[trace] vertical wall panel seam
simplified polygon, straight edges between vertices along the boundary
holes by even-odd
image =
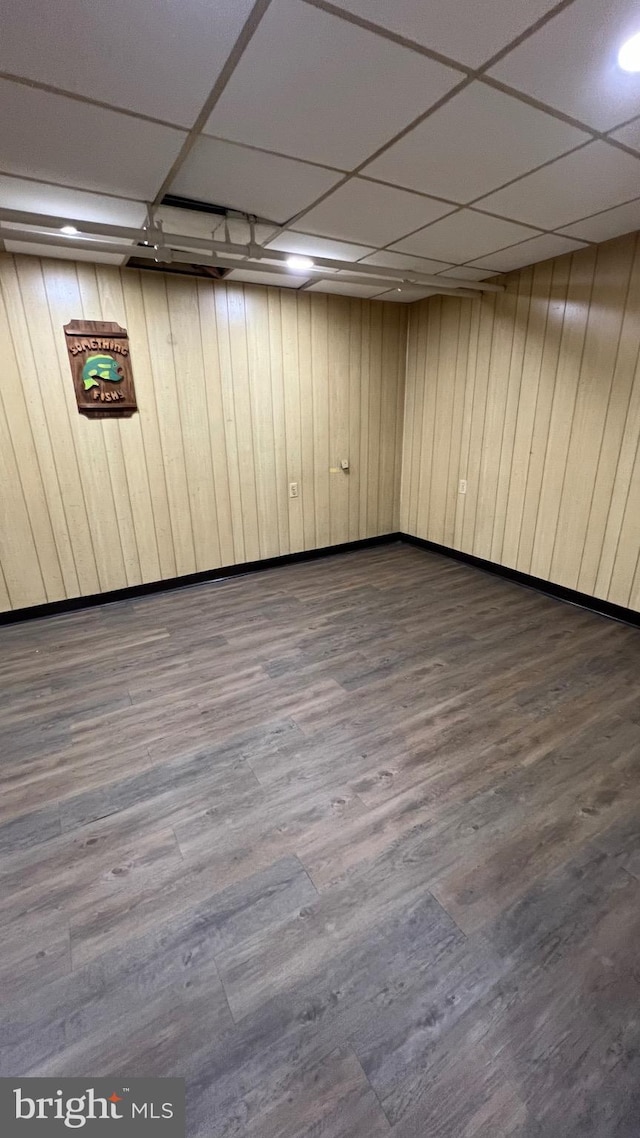
[[[553,294],[554,278],[552,273],[549,282],[549,291],[546,303],[546,309],[544,327],[541,338],[541,347],[539,365],[536,378],[537,380],[535,398],[532,411],[529,444],[526,466],[526,474],[524,480],[518,532],[518,539],[516,549],[515,565],[519,567],[522,538],[522,532],[531,466],[531,449],[533,442],[540,392],[542,371],[549,319]]]
[[[594,478],[586,524],[584,533],[576,583],[577,585],[580,579],[589,529],[598,482],[598,476],[601,465],[604,444],[619,356],[625,317],[627,310],[635,263],[635,249],[630,261],[621,321],[611,369],[611,375],[606,408],[603,418],[603,425],[600,440]],[[627,416],[633,388],[631,383],[625,416],[625,423]],[[615,483],[615,474],[611,492]],[[618,451],[618,460],[621,455]],[[609,498],[609,507],[612,502]]]
[[[575,411],[578,398],[585,347],[587,342],[589,318],[598,268],[598,259],[597,254],[590,286],[590,290],[584,334],[581,347],[580,360],[577,369],[577,380],[573,404],[571,422],[569,430],[567,450],[564,459],[563,475],[558,500],[558,511],[555,528],[554,539],[549,564],[551,573],[555,554],[559,524],[565,487],[571,437],[573,432],[573,426],[575,419]]]
[[[480,436],[480,447],[478,465],[478,485],[474,497],[475,504],[473,522],[472,550],[475,554],[478,513],[478,505],[480,497],[480,483],[486,424],[486,419],[490,377],[494,340],[496,320],[495,305],[496,307],[495,295],[491,293],[491,299],[487,302],[491,304],[491,333],[487,363],[488,373],[483,412],[482,430]],[[477,375],[476,377],[476,391],[477,389]]]
[[[162,457],[162,433],[160,427],[160,420],[157,396],[153,373],[151,346],[149,339],[149,333],[146,300],[140,270],[136,270],[136,280],[140,299],[142,315],[144,319],[145,332],[147,347],[147,355],[149,360],[150,386],[153,395],[154,413],[155,422],[158,438],[159,450]],[[175,534],[170,506],[169,493],[165,463],[162,460],[162,476],[171,543],[173,554],[173,565],[177,567],[177,558]],[[159,563],[161,563],[160,554],[160,546],[156,528],[156,538]],[[154,527],[156,526],[154,512]],[[153,508],[153,495],[152,497],[152,510]]]
[[[4,414],[17,475],[28,521],[40,573],[44,594],[48,597],[45,573],[42,566],[29,506],[23,485],[18,456],[16,452],[6,403],[3,399]],[[25,398],[25,413],[38,470],[38,476],[42,485],[43,499],[46,506],[47,516],[51,532],[53,547],[55,548],[60,577],[63,583],[66,596],[68,594],[54,532],[38,452],[27,402]],[[2,298],[7,316],[7,323],[18,370],[20,369],[19,359],[15,346],[15,339],[6,308],[6,304],[3,293]],[[16,267],[16,279],[21,304],[24,313],[24,306],[18,273]],[[29,324],[25,314],[25,324]],[[46,428],[49,436],[48,422]],[[12,259],[15,268],[15,259]],[[2,285],[0,280],[0,290]]]

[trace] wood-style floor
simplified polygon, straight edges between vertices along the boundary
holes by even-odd
[[[508,1138],[638,1138],[640,1128],[640,632],[406,545],[390,545],[6,628],[0,634],[2,781],[0,948],[2,1074],[15,1075],[185,1075],[190,1138]]]

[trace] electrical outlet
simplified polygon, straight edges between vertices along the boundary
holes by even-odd
[[[289,482],[289,494],[290,498],[296,498],[299,496],[298,483],[296,482]]]
[[[459,494],[466,494],[467,490],[467,480],[462,478],[459,482]]]

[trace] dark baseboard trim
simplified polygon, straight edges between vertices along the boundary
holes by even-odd
[[[635,627],[640,627],[640,612],[635,611],[522,572],[428,540],[400,532],[395,532],[336,545],[282,555],[266,559],[217,568],[170,579],[161,580],[89,596],[81,596],[0,613],[0,626],[61,614],[174,589],[183,588],[254,572],[401,541],[411,544],[421,549],[447,557],[514,582],[552,597]]]
[[[636,627],[640,627],[640,612],[607,601],[516,570],[482,558],[411,535],[400,533],[401,540],[425,550],[451,558],[476,568],[504,578],[557,599]]]
[[[0,626],[28,620],[51,616],[180,588],[286,565],[359,550],[400,541],[402,534],[395,532],[388,534],[365,538],[341,544],[281,555],[275,557],[208,570],[169,579],[165,579],[88,596],[80,596],[0,613]]]

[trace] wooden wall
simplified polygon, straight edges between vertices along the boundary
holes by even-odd
[[[398,525],[406,315],[404,306],[239,284],[226,284],[54,260],[3,255],[0,268],[0,610],[33,605],[394,531]],[[129,330],[139,413],[130,419],[92,422],[77,412],[62,326],[72,318],[117,320]],[[350,473],[329,473],[344,457],[351,461]],[[299,481],[299,498],[287,496],[290,481]]]
[[[631,235],[509,275],[506,292],[471,301],[436,297],[410,308],[401,513],[402,530],[622,605],[640,609],[640,454],[638,443],[640,436],[640,235]],[[460,478],[469,481],[466,496],[457,493]]]

